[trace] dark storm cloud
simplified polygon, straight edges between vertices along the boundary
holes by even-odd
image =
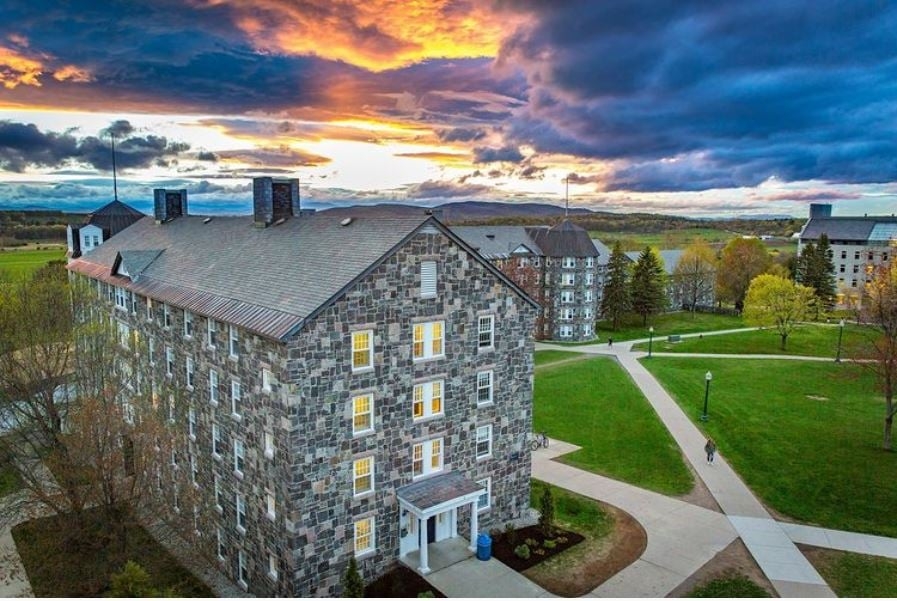
[[[479,140],[485,137],[486,132],[481,129],[457,127],[452,129],[442,130],[437,133],[440,141],[447,142],[467,142]]]
[[[71,133],[42,132],[35,125],[8,121],[0,121],[0,169],[8,171],[21,172],[28,166],[58,167],[72,162],[92,165],[98,169],[108,170],[112,168],[112,155],[110,139],[91,136],[77,138]],[[165,164],[190,148],[187,144],[169,141],[164,137],[149,135],[127,135],[135,131],[127,121],[116,121],[110,127],[124,135],[116,142],[116,161],[119,168],[139,168],[161,163]]]
[[[408,187],[406,195],[409,199],[447,198],[474,197],[481,196],[493,191],[490,187],[476,184],[460,183],[438,180],[428,180]]]
[[[528,105],[509,121],[507,142],[532,145],[535,150],[614,160],[629,164],[617,171],[607,188],[643,191],[686,190],[755,185],[773,176],[786,181],[818,179],[856,184],[897,180],[897,69],[893,32],[897,30],[897,7],[894,3],[821,1],[812,4],[774,0],[740,3],[717,3],[645,0],[626,2],[502,2],[502,9],[531,12],[536,18],[505,40],[498,64],[523,69],[531,86]]]
[[[473,149],[474,155],[474,163],[503,162],[512,162],[516,163],[522,161],[524,157],[516,146],[505,146],[500,148],[478,147]]]

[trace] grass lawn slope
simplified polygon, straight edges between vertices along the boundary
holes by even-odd
[[[582,449],[561,458],[565,463],[666,494],[679,495],[691,490],[693,481],[677,446],[647,401],[622,368],[611,358],[596,358],[541,368],[536,372],[534,399],[534,430],[548,432],[549,436],[579,445]]]
[[[65,260],[65,249],[47,250],[38,250],[34,249],[20,250],[7,249],[0,252],[0,282],[4,279],[14,280],[31,273],[52,260]]]
[[[897,560],[893,559],[805,546],[801,546],[801,549],[830,586],[839,597],[860,598],[897,598]]]
[[[647,326],[643,325],[641,316],[629,315],[623,319],[617,331],[611,329],[610,322],[604,321],[598,321],[598,333],[602,342],[606,342],[609,337],[616,341],[622,341],[645,338],[649,337],[648,327],[654,326],[654,343],[671,334],[682,334],[742,328],[746,326],[741,317],[704,313],[674,312],[652,316],[649,320]]]
[[[892,509],[897,507],[897,454],[881,451],[884,402],[873,390],[873,376],[849,365],[830,363],[791,361],[655,357],[642,363],[657,377],[695,423],[716,439],[720,453],[728,460],[749,485],[771,508],[801,521],[841,529],[897,537],[897,528]],[[705,424],[697,421],[702,409],[705,387],[704,373],[709,370],[713,374],[709,406],[710,420]]]
[[[550,350],[541,350],[535,352],[535,366],[538,367],[544,365],[572,359],[579,357],[583,357],[584,354],[570,351]]]

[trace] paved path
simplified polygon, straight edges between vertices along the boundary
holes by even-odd
[[[430,574],[424,578],[449,598],[535,598],[554,597],[549,592],[495,558],[488,561],[479,561],[475,556]]]

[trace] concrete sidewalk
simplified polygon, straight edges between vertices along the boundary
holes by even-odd
[[[879,536],[790,523],[779,522],[782,529],[793,542],[825,548],[863,554],[897,559],[897,539]]]
[[[425,579],[449,598],[536,598],[553,597],[555,596],[495,558],[485,561],[481,561],[474,557],[467,559],[426,575]]]

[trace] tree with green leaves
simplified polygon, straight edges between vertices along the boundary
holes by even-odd
[[[824,233],[819,238],[818,244],[808,243],[803,249],[797,260],[796,273],[796,278],[798,282],[813,289],[817,302],[816,318],[820,309],[831,310],[834,305],[836,294],[836,288],[833,255],[828,238]]]
[[[781,338],[781,349],[785,350],[787,338],[800,321],[805,320],[814,303],[814,294],[811,288],[796,283],[787,278],[770,274],[761,274],[752,280],[745,299],[744,316],[746,324],[775,327]]]
[[[717,266],[716,252],[703,240],[698,239],[686,248],[683,252],[673,271],[673,285],[676,291],[676,295],[681,301],[694,314],[698,304],[712,302]]]
[[[631,306],[634,311],[643,317],[643,324],[647,325],[648,316],[662,312],[667,306],[666,276],[662,259],[657,251],[649,247],[645,247],[633,268],[630,289]]]
[[[617,329],[621,318],[630,310],[631,303],[629,285],[629,261],[622,249],[621,243],[617,241],[614,245],[609,259],[601,307],[601,312],[604,319],[611,321],[613,330]]]
[[[540,499],[540,507],[539,526],[543,534],[547,538],[552,538],[554,531],[555,509],[551,486],[546,484],[543,489]]]
[[[716,283],[718,299],[733,303],[737,311],[741,312],[744,307],[746,293],[752,280],[759,275],[767,272],[771,265],[772,261],[763,242],[755,238],[734,238],[722,249],[717,275]]]
[[[356,559],[353,555],[349,561],[347,568],[342,581],[343,587],[342,596],[348,598],[362,598],[364,595],[364,584],[361,576],[358,570]]]

